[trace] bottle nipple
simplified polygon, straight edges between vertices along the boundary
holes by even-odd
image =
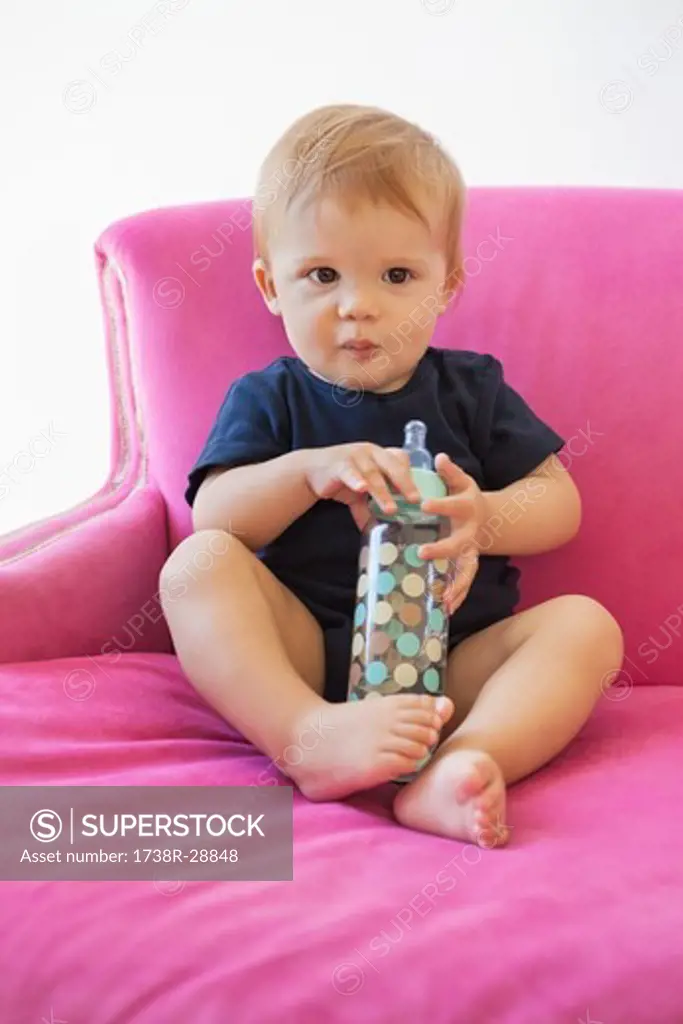
[[[427,429],[424,422],[417,420],[411,420],[404,426],[404,440],[403,449],[409,452],[410,465],[417,468],[429,470],[433,470],[433,458],[426,446],[426,437]]]

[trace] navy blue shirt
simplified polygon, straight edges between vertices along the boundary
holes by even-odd
[[[529,474],[565,443],[562,438],[536,416],[519,394],[505,382],[501,364],[494,356],[429,347],[408,382],[398,390],[384,394],[354,391],[318,378],[295,356],[280,357],[262,371],[251,372],[236,380],[227,393],[205,445],[191,471],[185,497],[190,506],[209,468],[221,466],[226,468],[263,462],[294,450],[367,441],[386,447],[402,447],[406,422],[418,418],[427,425],[427,446],[433,455],[443,451],[485,490],[498,490]],[[320,500],[258,554],[264,563],[313,612],[323,628],[338,626],[354,613],[360,535],[347,506],[333,500]],[[505,556],[481,556],[478,573],[467,597],[451,619],[451,633],[470,633],[512,613],[518,598],[518,571]]]

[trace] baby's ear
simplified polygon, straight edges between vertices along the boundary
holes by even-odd
[[[254,261],[252,271],[255,282],[264,301],[271,313],[275,315],[280,315],[280,310],[278,298],[275,290],[271,274],[267,265],[263,259],[259,258]]]
[[[437,305],[434,308],[434,314],[437,318],[443,315],[447,310],[451,302],[457,293],[457,288],[449,287],[445,281],[440,287]]]

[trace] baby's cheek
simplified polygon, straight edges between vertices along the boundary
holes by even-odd
[[[391,363],[391,359],[386,352],[380,352],[372,356],[370,363],[370,369],[379,372],[384,371]]]

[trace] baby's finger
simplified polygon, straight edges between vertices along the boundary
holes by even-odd
[[[367,483],[367,488],[370,494],[385,512],[390,513],[396,511],[396,505],[383,475],[371,456],[357,454],[353,461],[359,473]]]
[[[439,515],[448,518],[453,518],[465,521],[473,516],[473,502],[469,495],[448,495],[441,498],[428,498],[421,503],[422,510],[431,515]]]
[[[463,577],[449,584],[444,596],[444,601],[448,616],[452,615],[462,603],[467,595],[470,587],[470,582]]]
[[[467,591],[471,586],[478,572],[479,566],[479,552],[475,545],[470,544],[456,559],[456,574],[455,581],[456,585],[461,585]]]
[[[397,491],[405,496],[410,503],[419,503],[421,495],[412,478],[408,454],[400,449],[392,449],[388,448],[379,450],[377,457],[377,462],[389,478]]]
[[[474,543],[469,543],[461,552],[456,561],[456,570],[470,583],[472,582],[477,573],[479,565],[479,550]]]
[[[435,468],[447,485],[450,493],[459,492],[468,489],[472,484],[472,478],[445,453],[438,453],[435,459]]]
[[[424,560],[453,559],[455,555],[454,550],[454,541],[451,534],[443,539],[421,545],[418,549],[417,554],[420,559]]]
[[[352,516],[357,527],[361,533],[367,525],[370,518],[370,512],[366,501],[362,499],[349,506]]]
[[[355,492],[362,493],[368,489],[368,483],[361,471],[355,465],[349,461],[342,464],[335,473],[337,479]]]
[[[456,560],[478,555],[478,549],[475,542],[472,529],[466,526],[459,528],[441,539],[419,546],[417,554],[423,560],[447,559],[455,565]]]

